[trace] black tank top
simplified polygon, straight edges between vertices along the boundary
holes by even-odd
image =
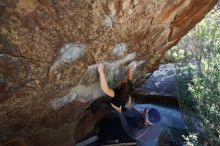
[[[114,94],[116,95],[112,98],[111,99],[111,103],[112,103],[117,106],[119,107],[120,106],[124,107],[128,101],[129,99],[129,95],[133,95],[132,94],[134,90],[133,84],[131,80],[128,79],[126,83],[125,83],[121,86],[114,89]]]

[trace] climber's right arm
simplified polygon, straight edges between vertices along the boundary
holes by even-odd
[[[102,91],[106,94],[111,97],[114,97],[115,95],[114,91],[108,87],[108,86],[105,76],[104,69],[104,65],[100,63],[99,65],[98,63],[98,70],[100,77],[100,83]]]

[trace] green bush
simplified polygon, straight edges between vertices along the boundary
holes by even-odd
[[[182,41],[188,42],[185,40],[190,40],[193,49],[189,50],[185,49],[180,49],[176,47],[170,50],[168,54],[170,60],[174,62],[195,62],[194,65],[190,63],[186,64],[182,64],[178,65],[178,71],[181,75],[185,71],[187,71],[187,77],[182,75],[182,77],[178,78],[178,86],[177,88],[179,101],[182,108],[185,113],[190,116],[195,117],[202,123],[200,128],[206,131],[202,133],[198,131],[192,130],[188,137],[185,137],[186,141],[186,145],[204,145],[205,142],[212,146],[220,146],[220,14],[219,10],[213,10],[207,15],[205,19],[201,21],[198,25],[185,36]],[[191,127],[193,129],[192,124],[193,126],[192,119],[187,121],[189,128]]]

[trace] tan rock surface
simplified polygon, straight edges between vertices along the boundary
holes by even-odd
[[[57,0],[0,0],[0,118],[0,143],[9,140],[18,136],[25,137],[25,142],[30,144],[39,145],[64,145],[73,144],[77,133],[74,132],[78,123],[83,117],[85,110],[93,100],[103,95],[99,88],[97,72],[95,64],[102,61],[106,67],[107,78],[111,87],[115,86],[118,80],[124,77],[129,64],[138,63],[135,76],[138,81],[148,72],[150,72],[157,68],[166,51],[175,44],[197,23],[211,10],[218,0],[103,0],[67,0],[63,1]]]

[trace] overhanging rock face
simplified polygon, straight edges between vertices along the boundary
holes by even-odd
[[[74,131],[79,121],[83,116],[86,108],[93,100],[103,95],[100,90],[96,68],[97,62],[104,62],[107,78],[111,87],[115,86],[118,80],[124,78],[129,65],[137,64],[135,80],[140,80],[148,72],[150,72],[157,68],[161,59],[166,51],[175,44],[197,23],[211,10],[218,0],[68,0],[64,1],[56,0],[0,0],[0,118],[0,141],[2,142],[18,136],[22,137],[26,143],[31,143],[37,145],[60,145],[73,144],[75,141],[75,135]]]

